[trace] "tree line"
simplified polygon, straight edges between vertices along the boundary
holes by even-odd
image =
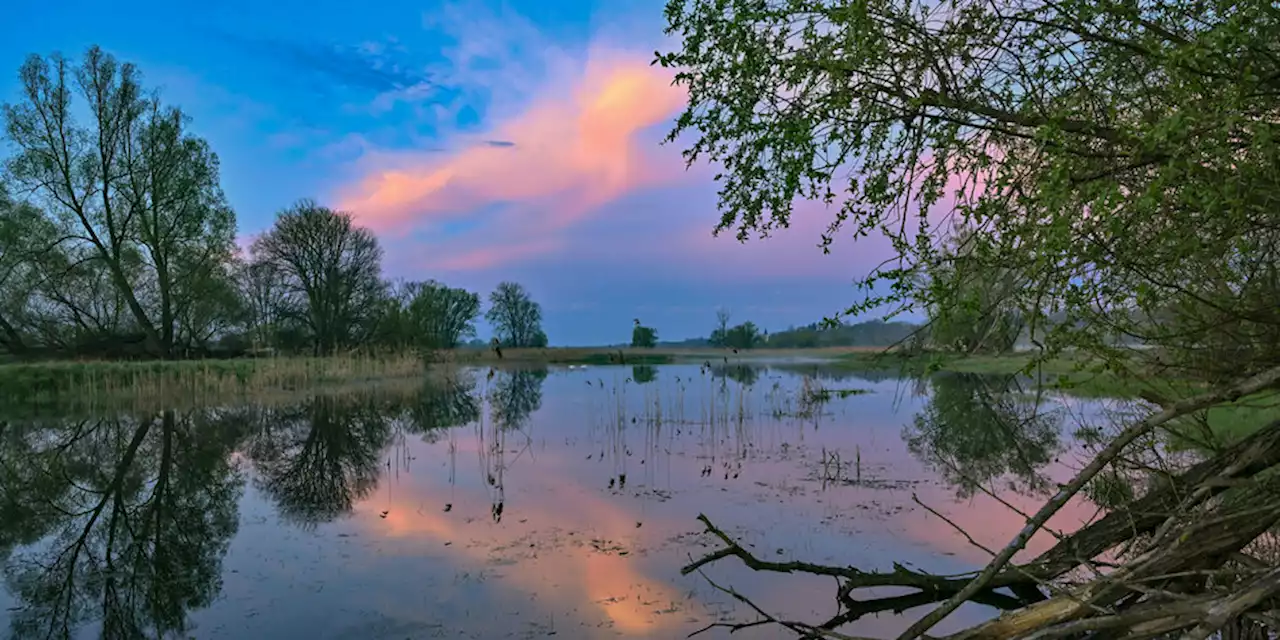
[[[21,97],[3,106],[4,138],[10,151],[0,178],[0,352],[18,358],[60,356],[171,357],[242,354],[253,349],[322,355],[358,349],[449,349],[475,336],[481,296],[435,281],[390,281],[382,275],[383,252],[376,237],[347,214],[305,198],[278,213],[273,224],[244,253],[236,246],[237,219],[220,186],[220,161],[207,142],[190,131],[190,118],[179,108],[163,102],[158,91],[145,89],[138,69],[93,46],[78,64],[58,55],[30,55],[19,70]],[[504,281],[490,295],[486,316],[501,346],[546,347],[541,307],[520,284]]]

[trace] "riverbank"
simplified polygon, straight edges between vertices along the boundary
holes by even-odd
[[[32,407],[67,404],[96,405],[113,399],[188,402],[197,397],[241,397],[252,394],[322,388],[422,376],[432,366],[660,365],[681,362],[746,362],[759,359],[801,357],[828,360],[860,352],[856,349],[787,349],[746,351],[736,354],[730,349],[697,349],[563,348],[503,349],[501,357],[492,349],[460,349],[435,353],[426,358],[416,353],[319,357],[287,357],[150,361],[57,361],[0,364],[0,405],[7,407]]]
[[[892,353],[847,354],[837,360],[838,366],[849,370],[883,371],[897,369],[914,376],[933,371],[999,376],[1025,375],[1033,381],[1032,387],[1060,392],[1071,397],[1086,399],[1140,400],[1148,402],[1156,398],[1175,400],[1204,392],[1204,388],[1192,381],[1156,376],[1145,376],[1138,372],[1119,374],[1081,357],[1062,357],[1033,365],[1033,356],[1026,354],[995,356],[957,356],[946,354],[930,354],[908,357]],[[1171,428],[1193,442],[1231,443],[1251,433],[1261,426],[1280,417],[1280,391],[1266,391],[1242,398],[1233,403],[1219,406],[1175,422]]]

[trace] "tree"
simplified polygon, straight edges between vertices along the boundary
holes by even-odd
[[[729,329],[730,313],[728,310],[721,308],[716,311],[717,324],[708,340],[712,346],[721,347],[727,347],[727,342]]]
[[[657,341],[657,333],[655,329],[641,325],[637,318],[634,325],[632,338],[630,346],[634,348],[655,348]]]
[[[928,309],[930,337],[935,345],[943,349],[967,353],[1002,354],[1013,350],[1023,328],[1020,312],[1010,302],[1023,284],[1015,271],[1007,268],[991,268],[972,260],[974,246],[980,244],[971,228],[961,227],[952,236],[950,249],[943,252],[928,272],[931,302]]]
[[[1156,411],[1125,426],[1110,445],[1038,510],[984,570],[942,590],[944,602],[904,630],[902,639],[921,637],[963,603],[992,589],[1033,534],[1086,485],[1170,419],[1280,385],[1280,315],[1273,300],[1280,247],[1280,182],[1275,179],[1280,139],[1280,15],[1269,1],[1068,2],[869,0],[864,2],[719,0],[669,0],[665,15],[678,49],[657,56],[688,92],[689,103],[668,139],[690,140],[687,160],[708,159],[720,164],[720,232],[732,228],[741,240],[788,225],[797,199],[821,200],[837,208],[823,241],[826,252],[842,230],[857,239],[877,232],[897,253],[859,282],[866,298],[847,309],[854,314],[889,305],[896,311],[965,302],[965,279],[926,277],[946,254],[937,219],[944,214],[974,231],[963,269],[969,274],[1016,272],[1020,283],[992,313],[1015,313],[1037,350],[1027,370],[1070,349],[1092,363],[1142,384],[1159,363],[1212,384],[1151,389]],[[1118,540],[1089,527],[1061,543],[1073,558],[1046,573],[1042,559],[1014,570],[1035,570],[1036,582],[1053,579],[1136,536],[1152,536],[1136,546],[1152,551],[1064,594],[1025,598],[1033,609],[962,633],[974,637],[1066,635],[1090,628],[1118,638],[1151,629],[1203,638],[1250,609],[1247,568],[1230,578],[1190,579],[1157,596],[1134,585],[1203,566],[1207,559],[1232,557],[1280,518],[1274,498],[1247,491],[1209,506],[1194,473],[1181,486],[1113,514]],[[1165,604],[1187,597],[1205,603],[1194,612],[1153,619]],[[835,568],[823,575],[843,575],[845,596],[864,578]],[[1232,449],[1239,458],[1213,459],[1229,468],[1255,456]],[[1273,437],[1280,426],[1259,421],[1258,438]],[[1134,350],[1120,337],[1139,339],[1150,349]]]
[[[826,251],[842,228],[854,236],[884,234],[899,254],[862,280],[868,297],[848,310],[851,314],[887,305],[927,307],[941,298],[921,275],[939,257],[941,238],[929,212],[949,203],[953,218],[975,230],[970,269],[1015,269],[1024,283],[1008,300],[1048,358],[1068,348],[1084,348],[1116,363],[1135,354],[1116,352],[1101,333],[1142,335],[1154,342],[1186,344],[1195,327],[1207,329],[1225,318],[1185,312],[1156,325],[1142,319],[1181,308],[1226,310],[1242,323],[1238,336],[1273,335],[1278,314],[1258,301],[1279,244],[1273,159],[1280,60],[1274,53],[1278,19],[1270,3],[1259,0],[1202,4],[1184,0],[1140,4],[966,2],[927,6],[914,0],[879,0],[850,7],[811,0],[761,7],[748,1],[670,0],[667,28],[682,44],[657,58],[689,92],[689,104],[669,139],[690,139],[689,162],[705,158],[724,164],[720,230],[734,229],[741,240],[788,223],[797,198],[823,199],[840,207],[823,244]],[[1266,340],[1242,337],[1248,364],[1238,375],[1280,365]],[[1065,320],[1045,326],[1053,313]]]
[[[122,64],[96,46],[89,48],[78,68],[56,53],[46,59],[32,54],[20,69],[23,101],[3,107],[7,137],[14,151],[6,166],[16,186],[31,194],[56,224],[59,233],[46,250],[61,250],[77,257],[65,267],[69,270],[87,261],[94,261],[154,355],[168,356],[184,337],[182,320],[225,275],[232,252],[235,219],[219,188],[218,161],[206,143],[184,131],[187,119],[178,108],[163,107],[156,95],[144,95],[140,75],[132,64]],[[73,95],[83,99],[89,115],[87,125],[78,123],[72,104]]]
[[[512,282],[501,282],[489,296],[490,308],[485,314],[485,318],[494,328],[495,336],[503,346],[511,348],[534,347],[545,347],[547,343],[546,336],[541,327],[542,313],[540,305],[532,300],[528,292],[520,284]]]
[[[236,279],[240,286],[239,295],[245,310],[244,321],[254,347],[260,349],[275,344],[275,332],[286,310],[282,302],[285,296],[283,277],[272,262],[243,262],[238,267],[238,275]]]
[[[332,354],[339,349],[356,346],[373,333],[386,288],[381,279],[381,250],[376,239],[369,230],[355,226],[351,214],[335,211],[305,199],[279,213],[273,226],[252,244],[252,259],[281,278],[285,312],[304,324],[311,338],[313,350],[318,354]]]
[[[723,346],[728,348],[739,349],[751,349],[756,347],[761,341],[762,336],[757,326],[752,322],[749,321],[744,323],[737,325],[728,330],[723,339]]]
[[[433,280],[423,283],[416,283],[409,287],[411,297],[408,306],[408,324],[417,345],[421,349],[431,350],[456,348],[464,339],[476,336],[475,321],[480,311],[480,295],[461,289],[448,287]]]
[[[47,246],[56,235],[56,231],[40,211],[31,205],[12,201],[4,184],[0,182],[0,348],[9,353],[21,355],[28,351],[32,337],[28,331],[34,299],[44,278],[38,264],[44,257],[39,252],[40,247]]]

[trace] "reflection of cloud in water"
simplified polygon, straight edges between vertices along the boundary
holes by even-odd
[[[486,504],[489,499],[485,491],[464,487],[451,493],[447,487],[436,485],[423,476],[410,476],[394,489],[390,503],[371,501],[368,512],[387,510],[386,517],[363,520],[366,529],[396,538],[429,538],[440,544],[449,543],[447,554],[462,554],[468,562],[501,566],[502,573],[521,590],[535,594],[562,612],[593,606],[611,622],[614,629],[636,636],[672,630],[678,622],[673,613],[655,614],[672,606],[682,598],[669,584],[642,573],[635,552],[648,541],[640,533],[635,515],[553,471],[553,465],[539,464],[537,483],[557,490],[521,494],[519,511],[508,516],[517,522],[491,527],[483,519],[468,515],[467,507]],[[459,453],[476,453],[480,444],[476,438],[456,439]],[[518,526],[523,520],[536,520],[528,527]],[[442,511],[446,503],[456,506],[449,513]]]
[[[400,479],[389,502],[373,499],[360,526],[402,540],[428,540],[461,569],[495,565],[517,591],[538,595],[538,606],[548,611],[576,611],[588,627],[597,615],[623,634],[683,634],[705,625],[721,606],[733,620],[752,615],[711,590],[698,575],[678,577],[680,565],[715,548],[698,543],[696,515],[703,511],[766,558],[849,564],[868,570],[889,570],[893,561],[907,562],[928,572],[951,573],[978,568],[988,558],[947,525],[911,502],[913,491],[989,547],[1000,547],[1024,525],[1021,517],[985,495],[956,502],[952,486],[936,482],[900,439],[901,429],[925,400],[894,408],[894,383],[876,393],[834,401],[832,413],[817,430],[810,421],[771,420],[756,412],[747,430],[714,431],[686,424],[677,437],[670,422],[657,434],[643,423],[595,430],[583,410],[595,398],[615,402],[609,375],[622,384],[629,370],[594,369],[547,378],[545,403],[526,429],[536,441],[533,455],[506,469],[506,514],[501,525],[492,525],[484,512],[491,498],[481,473],[467,468],[482,445],[471,430],[452,432],[460,467],[455,488],[432,471]],[[731,558],[708,569],[771,609],[810,619],[835,613],[819,605],[832,601],[831,582],[749,572]],[[848,451],[858,445],[869,481],[863,486],[839,486],[823,491],[814,475],[822,449]],[[895,634],[926,608],[903,616],[867,617],[848,627],[860,634]],[[1074,500],[1051,522],[1069,531],[1095,514],[1086,504]],[[631,490],[663,492],[660,499],[607,492],[608,481],[623,469],[631,471]],[[725,479],[720,466],[707,478],[700,473],[712,454],[720,464],[742,465],[741,477]],[[414,454],[431,468],[447,458],[445,441]],[[715,385],[686,384],[686,406],[697,406],[699,393],[719,393]],[[1001,497],[1025,512],[1035,511],[1040,501],[1006,492]],[[951,622],[956,625],[988,615],[983,607],[968,604]],[[633,415],[654,398],[636,391],[625,398]],[[1028,555],[1051,547],[1054,539],[1043,533],[1031,540]],[[758,384],[750,399],[761,412],[769,386]],[[659,379],[697,378],[687,370],[676,370]],[[1053,464],[1045,475],[1057,479],[1070,470]],[[523,435],[507,448],[509,458],[525,446]],[[630,552],[627,557],[606,553],[614,544]],[[657,614],[674,602],[683,602],[679,612]],[[695,595],[695,602],[684,603],[686,591]]]

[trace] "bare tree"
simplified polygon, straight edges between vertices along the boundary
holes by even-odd
[[[522,285],[512,282],[501,282],[489,296],[490,308],[484,316],[494,327],[495,332],[502,345],[513,348],[530,347],[546,347],[547,339],[541,327],[542,314],[540,305],[532,300],[528,292]]]
[[[385,289],[381,276],[382,251],[370,230],[355,226],[350,214],[331,210],[305,198],[279,214],[273,227],[252,243],[253,260],[280,275],[285,301],[310,331],[314,351],[318,354],[332,354],[338,349],[357,345],[373,331]]]

